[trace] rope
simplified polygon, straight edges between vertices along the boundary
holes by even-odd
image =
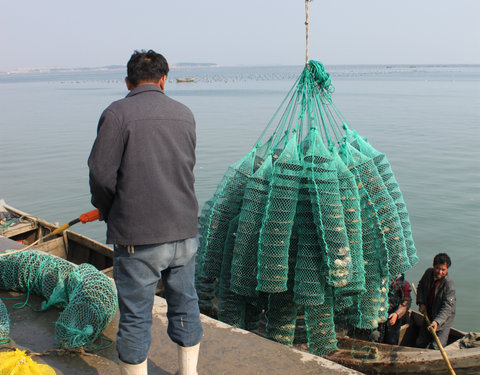
[[[306,31],[306,65],[308,66],[309,59],[308,58],[308,27],[309,23],[308,12],[308,3],[313,0],[305,0],[305,7],[306,19],[305,23]]]

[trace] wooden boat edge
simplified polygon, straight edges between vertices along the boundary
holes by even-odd
[[[350,368],[369,374],[417,374],[422,373],[449,374],[441,353],[437,350],[416,348],[402,345],[397,346],[346,337],[339,339],[339,349],[323,356],[325,358]],[[460,348],[459,341],[466,333],[452,327],[454,337],[460,337],[445,347],[446,352],[453,367],[458,374],[480,374],[480,348]],[[378,356],[372,355],[370,359],[365,350],[367,348],[375,348],[378,352]],[[412,310],[410,320],[422,318],[421,314]]]

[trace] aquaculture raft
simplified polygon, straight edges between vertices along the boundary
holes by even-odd
[[[200,216],[200,244],[198,262],[197,283],[201,305],[211,303],[212,299],[205,285],[213,281],[217,283],[218,318],[230,324],[249,329],[257,328],[261,313],[265,309],[267,337],[292,346],[294,339],[307,342],[311,353],[322,355],[336,348],[335,321],[365,329],[374,329],[387,318],[389,277],[406,271],[418,262],[408,212],[400,189],[387,158],[350,127],[332,100],[333,85],[322,64],[310,60],[253,148],[240,160],[229,167],[212,198],[205,203]]]

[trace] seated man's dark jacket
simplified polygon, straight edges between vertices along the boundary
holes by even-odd
[[[92,196],[92,204],[100,210],[107,223],[107,243],[126,245],[142,245],[171,242],[197,236],[198,205],[194,189],[194,174],[196,137],[194,116],[186,106],[166,96],[161,89],[152,84],[136,86],[126,97],[111,104],[102,114],[98,125],[97,136],[88,161],[90,172],[90,188]]]
[[[429,267],[425,272],[418,284],[417,305],[424,304],[431,312],[431,316],[429,316],[431,322],[436,321],[438,324],[438,330],[450,329],[453,324],[456,308],[455,286],[453,281],[447,274],[440,282],[438,286],[434,301],[432,306],[428,306],[428,297],[430,288],[434,280],[434,269]]]

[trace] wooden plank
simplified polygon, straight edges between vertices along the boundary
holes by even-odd
[[[37,223],[28,221],[30,222],[24,222],[16,224],[10,227],[3,232],[2,235],[6,237],[10,238],[37,228],[38,227]]]
[[[100,271],[111,278],[113,278],[113,266],[106,268]]]
[[[402,342],[404,338],[405,334],[407,331],[410,325],[408,323],[401,326],[400,329],[399,339],[397,344],[400,345]]]
[[[89,260],[91,249],[85,246],[83,246],[74,241],[69,240],[68,243],[69,247],[68,248],[67,256],[67,260],[76,264],[87,263]]]
[[[65,249],[64,242],[62,237],[59,237],[46,242],[42,242],[35,246],[34,249],[37,250],[43,251],[49,254],[53,255],[66,259],[67,254]]]
[[[96,252],[106,257],[113,259],[113,249],[106,246],[99,242],[93,240],[89,238],[74,232],[68,231],[64,232],[67,233],[67,237],[69,242],[75,242],[79,244],[88,249],[94,250]]]
[[[34,222],[38,222],[38,225],[42,226],[51,230],[53,230],[57,228],[57,227],[46,221],[37,217],[35,217],[15,208],[10,206],[4,203],[3,207],[9,211],[10,211],[22,217],[24,217]]]

